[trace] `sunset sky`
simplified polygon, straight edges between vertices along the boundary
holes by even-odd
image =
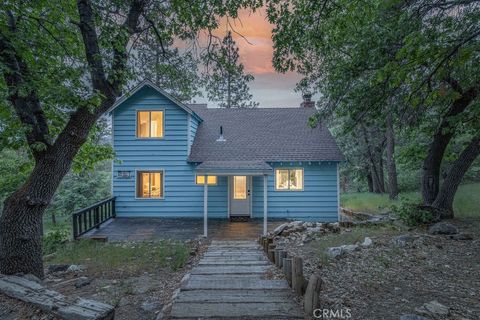
[[[254,13],[247,11],[242,11],[239,15],[239,19],[235,20],[230,19],[230,22],[236,32],[244,36],[248,42],[239,35],[234,32],[231,33],[239,48],[240,58],[245,67],[247,73],[251,74],[255,77],[254,81],[250,83],[250,90],[253,95],[253,100],[260,103],[259,107],[287,107],[298,106],[301,101],[301,93],[294,91],[295,84],[301,77],[295,73],[280,74],[275,72],[272,65],[273,44],[271,38],[271,31],[273,26],[267,21],[266,15],[264,10],[260,10]],[[227,33],[227,24],[224,20],[221,26],[215,34],[221,38]],[[195,99],[198,102],[207,102],[206,94],[202,97]],[[216,103],[207,101],[209,106],[214,106]]]

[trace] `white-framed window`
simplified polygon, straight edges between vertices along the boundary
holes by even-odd
[[[147,171],[137,171],[136,176],[136,197],[143,199],[163,199],[164,195],[164,171],[157,171],[149,170]]]
[[[136,134],[137,138],[153,138],[160,139],[164,137],[164,111],[162,110],[150,111],[146,110],[144,111],[137,111],[137,125]]]
[[[205,183],[205,179],[207,179],[207,185],[216,185],[217,183],[217,176],[214,176],[196,175],[195,182],[198,185],[204,185]]]
[[[304,187],[304,170],[301,168],[279,168],[275,170],[275,190],[282,191],[302,191]]]
[[[247,176],[234,176],[233,179],[233,192],[234,196],[233,198],[237,200],[243,200],[247,199]]]

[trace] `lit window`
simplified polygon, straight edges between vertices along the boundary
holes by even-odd
[[[164,134],[163,129],[163,111],[137,111],[137,137],[142,138],[163,138]]]
[[[245,176],[234,176],[234,186],[233,184],[234,199],[241,200],[243,200],[247,198],[247,177]]]
[[[275,186],[276,190],[291,190],[289,191],[303,190],[304,180],[303,169],[276,169],[276,181]]]
[[[137,174],[137,198],[163,198],[163,171],[138,171]]]
[[[207,184],[210,185],[216,185],[217,183],[217,176],[211,176],[197,175],[196,178],[196,184],[202,185],[205,184],[205,177],[207,177]]]

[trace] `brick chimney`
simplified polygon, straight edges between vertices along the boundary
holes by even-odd
[[[311,108],[315,107],[315,102],[311,100],[312,94],[308,93],[306,93],[302,95],[303,101],[300,106],[306,108]]]

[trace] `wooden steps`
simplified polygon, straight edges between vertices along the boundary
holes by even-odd
[[[304,315],[299,305],[295,302],[290,288],[285,280],[274,280],[266,279],[265,274],[272,266],[263,254],[259,245],[253,241],[217,241],[212,242],[204,256],[200,261],[198,266],[193,269],[188,279],[182,286],[173,303],[171,314],[171,319],[303,319]]]

